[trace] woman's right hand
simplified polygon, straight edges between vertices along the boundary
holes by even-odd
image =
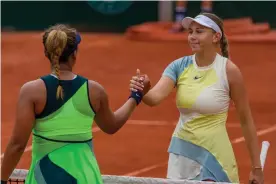
[[[249,178],[249,184],[263,184],[264,182],[264,177],[263,172],[261,168],[257,169],[255,169],[251,170]]]
[[[137,68],[136,75],[135,77],[134,75],[130,81],[130,91],[135,92],[140,91],[144,95],[150,90],[151,86],[150,80],[148,76],[145,74],[142,75],[141,76],[139,68],[138,70]]]

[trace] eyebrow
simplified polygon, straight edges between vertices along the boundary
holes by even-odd
[[[196,28],[196,30],[200,30],[198,29],[202,30],[206,28],[202,27],[200,28]],[[189,30],[192,30],[190,27]]]

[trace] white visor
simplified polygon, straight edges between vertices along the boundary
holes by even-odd
[[[220,33],[221,36],[222,34],[222,32],[218,25],[211,19],[208,17],[203,15],[199,15],[194,18],[190,17],[187,17],[182,20],[182,26],[186,29],[188,29],[191,23],[194,21],[203,26],[213,29],[215,32]]]

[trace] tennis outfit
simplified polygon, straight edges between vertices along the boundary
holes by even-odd
[[[195,55],[187,56],[178,59],[172,62],[164,71],[163,76],[167,76],[173,80],[177,88],[176,100],[176,104],[180,114],[179,120],[171,139],[170,145],[168,150],[169,154],[168,168],[167,177],[174,179],[207,180],[211,180],[219,182],[232,182],[239,183],[238,171],[233,149],[226,130],[226,123],[230,99],[229,92],[229,88],[226,71],[227,58],[217,54],[212,64],[206,67],[198,67],[195,60]]]
[[[58,84],[58,79],[52,75],[48,75],[41,78],[44,82],[47,90],[47,100],[45,108],[41,114],[36,115],[35,125],[33,129],[32,154],[32,161],[26,181],[27,184],[59,184],[63,183],[70,184],[102,184],[102,177],[93,151],[92,138],[92,131],[91,129],[95,114],[89,100],[88,83],[87,79],[77,75],[73,80],[59,80],[64,90],[64,100],[60,99],[56,100],[56,92]]]

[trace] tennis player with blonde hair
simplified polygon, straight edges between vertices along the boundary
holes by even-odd
[[[228,44],[224,31],[223,22],[220,18],[213,14],[207,13],[202,13],[194,18],[188,17],[184,18],[182,22],[183,27],[188,30],[188,42],[194,54],[177,59],[168,65],[159,81],[143,98],[143,102],[150,106],[155,106],[160,104],[170,93],[175,86],[177,88],[176,99],[176,104],[180,113],[179,120],[172,137],[170,145],[168,150],[169,156],[167,177],[173,179],[185,179],[205,181],[226,182],[239,183],[238,169],[233,149],[226,130],[226,123],[230,100],[234,102],[236,109],[238,113],[242,129],[250,156],[252,165],[249,180],[256,184],[263,184],[263,174],[260,159],[260,152],[255,128],[242,75],[238,67],[229,59]],[[142,90],[141,84],[136,76],[131,79],[130,88],[133,91]],[[149,78],[145,75],[145,79]]]
[[[140,92],[132,92],[127,100],[116,112],[112,112],[109,106],[109,102],[108,97],[103,87],[98,83],[76,74],[72,71],[76,62],[78,47],[81,41],[81,36],[75,29],[62,25],[56,25],[47,29],[43,36],[44,53],[49,60],[52,70],[51,74],[44,76],[39,79],[25,83],[22,87],[20,91],[17,107],[16,119],[12,135],[5,152],[1,170],[1,184],[7,183],[7,181],[20,159],[24,151],[32,131],[33,138],[32,145],[32,161],[26,181],[27,184],[101,184],[103,183],[100,171],[93,151],[92,138],[92,124],[94,120],[104,133],[113,134],[119,130],[125,123],[150,87],[149,81],[144,81],[144,89]]]

